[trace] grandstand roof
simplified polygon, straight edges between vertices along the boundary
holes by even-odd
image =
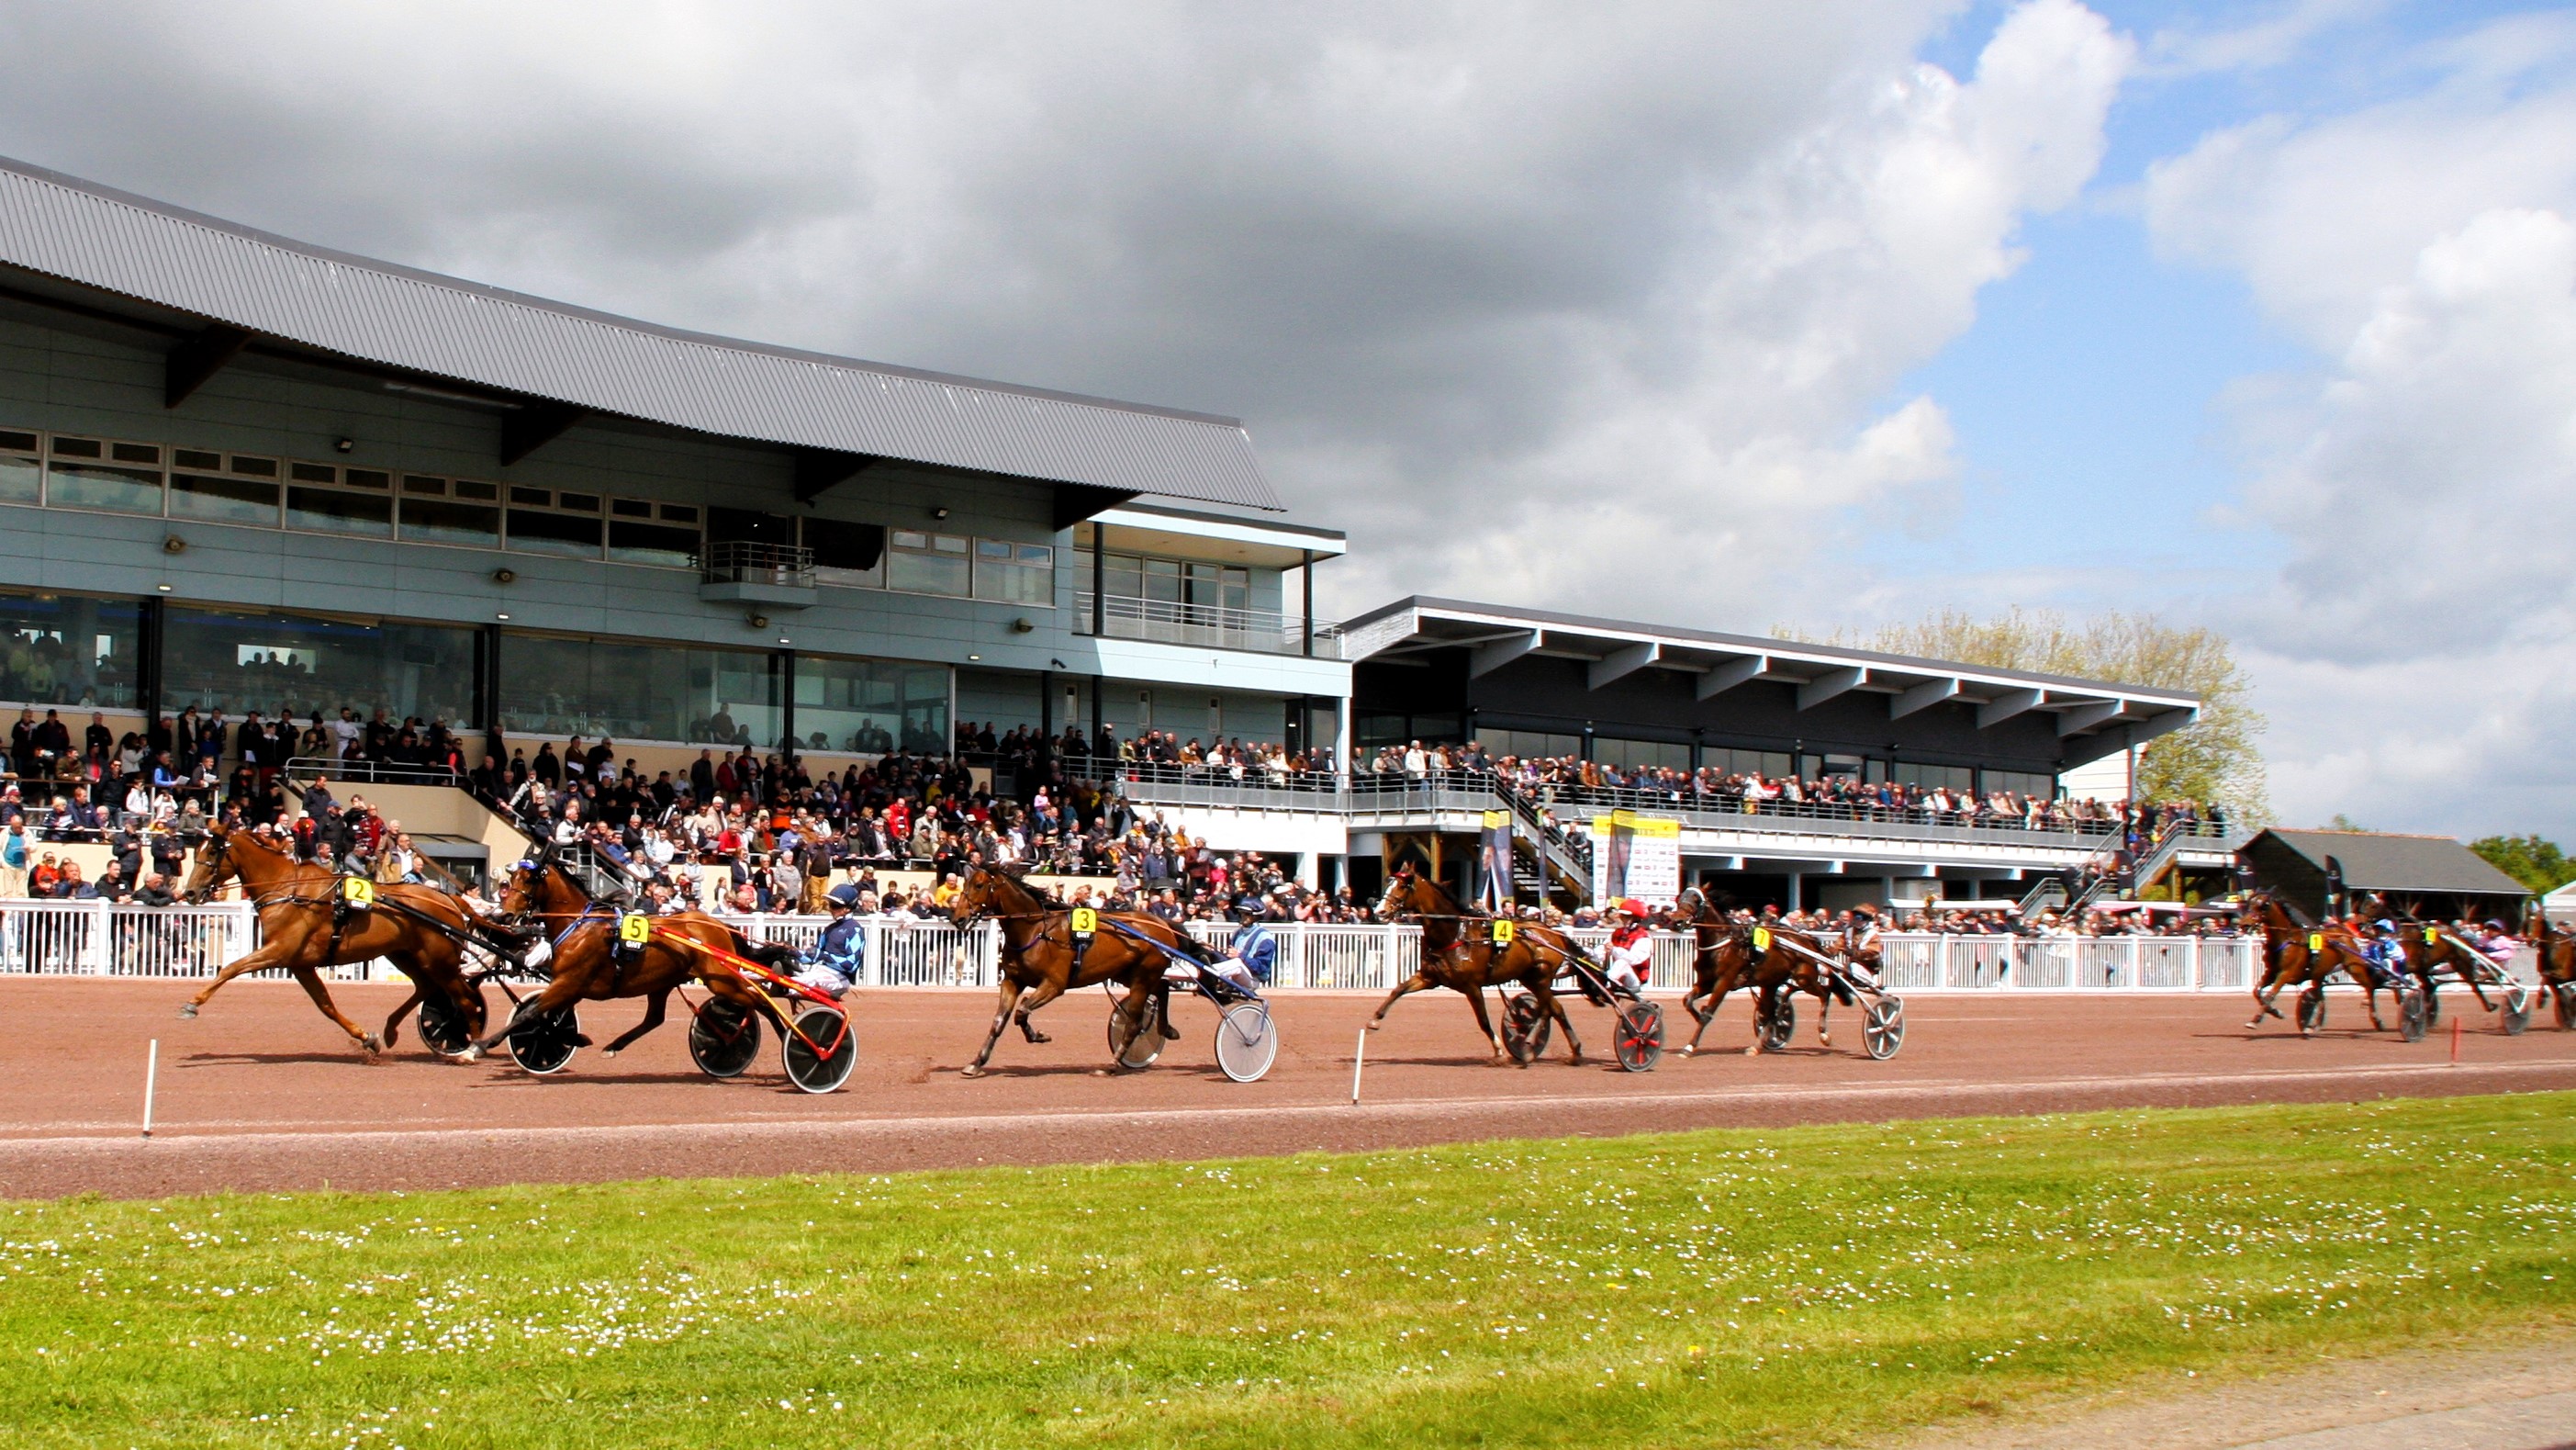
[[[568,408],[819,453],[912,461],[1168,498],[1279,510],[1238,420],[880,364],[678,330],[308,245],[0,157],[0,291],[39,301],[96,301],[98,293],[144,305],[104,309],[185,336],[205,327],[209,355],[243,348],[346,360],[550,409],[562,421]],[[74,284],[79,295],[67,299],[37,279]]]
[[[1356,661],[1465,646],[1471,650],[1470,675],[1482,675],[1528,653],[1587,659],[1592,688],[1647,668],[1694,675],[1703,700],[1755,680],[1796,685],[1801,710],[1850,692],[1886,695],[1892,719],[1946,702],[1976,707],[1981,728],[2031,712],[2053,713],[2060,738],[2125,730],[2133,744],[2193,722],[2202,701],[2188,692],[1959,664],[1842,647],[1682,629],[1418,596],[1343,621],[1344,657]]]

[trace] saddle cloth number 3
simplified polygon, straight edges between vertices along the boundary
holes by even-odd
[[[644,945],[649,939],[651,930],[649,917],[639,912],[629,912],[621,916],[618,927],[618,940],[623,945],[631,947]]]
[[[1097,911],[1091,907],[1075,908],[1071,913],[1071,931],[1078,935],[1088,935],[1096,932],[1098,925]]]

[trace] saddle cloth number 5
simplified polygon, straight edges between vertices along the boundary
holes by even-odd
[[[619,921],[617,936],[621,945],[632,947],[641,946],[649,940],[651,930],[650,919],[642,912],[629,912],[622,915]]]

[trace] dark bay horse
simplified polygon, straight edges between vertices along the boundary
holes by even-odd
[[[1163,1015],[1155,1010],[1170,957],[1135,937],[1139,936],[1192,958],[1201,950],[1178,929],[1150,914],[1099,912],[1100,926],[1085,949],[1076,950],[1070,908],[1058,906],[1008,874],[980,864],[969,869],[950,913],[960,928],[988,918],[1000,923],[999,1002],[987,1039],[962,1076],[981,1077],[1005,1028],[1015,1019],[1029,1044],[1043,1044],[1051,1039],[1033,1027],[1030,1015],[1073,988],[1112,982],[1126,989],[1117,1009],[1135,1031],[1157,1030]]]
[[[2493,1014],[2500,1004],[2487,998],[2483,982],[2499,968],[2467,945],[2454,928],[2409,919],[2399,922],[2401,951],[2408,971],[2417,979],[2425,995],[2428,1020],[2438,1020],[2437,972],[2445,966],[2474,993],[2483,1010]]]
[[[471,1031],[485,1024],[483,1002],[465,983],[461,967],[465,942],[474,934],[475,922],[465,905],[435,888],[403,885],[374,886],[375,906],[366,910],[342,910],[340,896],[345,878],[325,867],[296,861],[285,842],[218,824],[209,830],[184,892],[189,903],[207,902],[228,880],[238,879],[258,918],[262,945],[228,966],[178,1010],[181,1017],[191,1019],[220,988],[241,975],[271,968],[285,968],[305,989],[318,1008],[372,1056],[396,1043],[401,1019],[431,992],[451,1002]],[[380,958],[394,962],[410,980],[412,990],[386,1021],[380,1037],[361,1028],[336,1007],[321,976],[328,967]]]
[[[2282,1016],[2274,1003],[2281,990],[2293,984],[2320,995],[2335,971],[2342,970],[2365,990],[2366,1004],[2375,1030],[2385,1030],[2375,1002],[2382,987],[2377,969],[2353,931],[2338,923],[2317,923],[2265,890],[2246,892],[2242,903],[2264,930],[2265,971],[2252,989],[2258,1011],[2246,1025],[2249,1031],[2259,1028],[2264,1018]],[[2303,1022],[2300,1029],[2303,1036],[2313,1036],[2315,1029]]]
[[[1378,913],[1381,919],[1417,918],[1423,929],[1418,970],[1390,993],[1367,1024],[1369,1031],[1378,1030],[1391,1007],[1406,995],[1442,986],[1467,996],[1481,1035],[1490,1043],[1496,1065],[1510,1059],[1503,1039],[1493,1026],[1484,997],[1486,990],[1515,982],[1533,994],[1542,1014],[1540,1021],[1553,1021],[1565,1031],[1572,1063],[1580,1063],[1582,1048],[1567,1014],[1554,997],[1551,984],[1562,970],[1570,943],[1549,928],[1514,923],[1510,942],[1499,946],[1493,941],[1495,918],[1465,911],[1445,888],[1405,866],[1391,876]]]
[[[652,917],[651,934],[626,963],[617,960],[616,934],[620,913],[595,899],[552,854],[551,845],[511,868],[500,904],[504,915],[541,921],[551,948],[548,985],[524,999],[498,1030],[474,1043],[467,1056],[496,1047],[525,1021],[581,1001],[641,996],[649,999],[643,1020],[604,1049],[611,1058],[665,1021],[668,997],[684,982],[697,981],[710,994],[766,1019],[782,1035],[791,1028],[766,994],[753,986],[723,953],[792,971],[793,949],[751,941],[732,926],[698,911]]]
[[[2556,1019],[2562,1030],[2576,1029],[2576,935],[2556,927],[2550,922],[2541,903],[2535,899],[2528,911],[2525,936],[2533,945],[2538,957],[2537,968],[2544,990],[2552,996]]]
[[[1696,1029],[1681,1051],[1684,1056],[1692,1056],[1727,994],[1754,985],[1754,969],[1761,956],[1752,949],[1752,924],[1735,920],[1696,887],[1685,888],[1677,899],[1674,917],[1694,933],[1693,983],[1683,997],[1683,1006],[1696,1021]]]

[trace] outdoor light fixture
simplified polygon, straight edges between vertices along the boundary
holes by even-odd
[[[172,592],[173,586],[167,583],[159,583],[156,587],[157,592],[164,593]]]
[[[505,612],[496,613],[496,619],[500,621],[508,621],[511,617],[509,613]]]
[[[756,630],[764,630],[769,627],[770,622],[767,616],[754,613],[746,616],[746,625]]]
[[[970,662],[979,662],[981,658],[980,654],[971,654],[967,657]]]
[[[335,440],[334,446],[336,451],[345,454],[353,451],[355,444],[353,438],[343,436]]]
[[[950,515],[950,509],[944,506],[932,508],[931,514],[934,520],[945,521]]]
[[[171,555],[177,555],[185,552],[188,546],[185,539],[174,534],[165,537],[162,543],[163,553]]]
[[[1032,621],[1025,617],[1015,618],[1011,626],[1013,632],[1023,634],[1033,632],[1036,627]]]
[[[516,576],[514,571],[506,567],[495,569],[490,577],[495,584],[506,585],[515,582]]]

